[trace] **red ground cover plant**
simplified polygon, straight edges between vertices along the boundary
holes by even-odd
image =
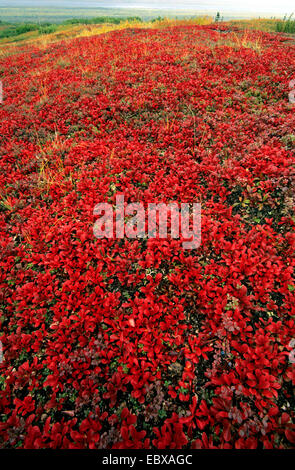
[[[31,46],[0,60],[5,100],[0,109],[0,137],[1,325],[4,360],[1,366],[1,446],[23,448],[295,448],[294,399],[295,367],[289,359],[291,340],[295,337],[294,268],[294,176],[295,108],[288,100],[288,84],[295,74],[295,44],[291,38],[259,32],[248,33],[246,44],[238,42],[244,33],[214,26],[183,26],[157,30],[133,29],[53,44],[44,49]],[[100,202],[114,203],[117,194],[124,194],[126,202],[202,202],[202,243],[200,249],[184,251],[180,239],[95,239],[93,235],[93,207]]]

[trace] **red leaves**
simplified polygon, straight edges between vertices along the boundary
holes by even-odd
[[[286,430],[285,433],[286,437],[290,443],[293,443],[291,444],[295,445],[295,431]]]
[[[15,398],[13,402],[18,413],[23,416],[27,415],[27,414],[32,412],[35,408],[35,400],[30,396],[26,396],[23,401],[18,399],[19,398]]]
[[[291,406],[291,385],[295,383],[295,374],[290,343],[295,337],[294,254],[294,110],[286,100],[286,79],[294,73],[289,57],[295,46],[277,36],[253,31],[249,35],[249,47],[218,47],[218,58],[209,45],[240,40],[241,32],[216,31],[209,27],[184,26],[158,30],[121,31],[52,45],[32,59],[31,48],[0,60],[7,84],[6,102],[0,107],[1,160],[0,165],[0,243],[3,256],[0,263],[1,333],[5,361],[0,366],[4,380],[0,385],[4,421],[0,426],[0,440],[27,448],[221,448],[294,447],[294,416]],[[183,251],[180,239],[95,239],[93,235],[93,207],[99,202],[114,203],[118,194],[124,194],[125,202],[159,203],[202,202],[202,244],[198,250]],[[46,83],[48,97],[40,102],[39,83]],[[259,55],[250,45],[261,43]],[[59,66],[67,56],[69,67]]]
[[[55,375],[49,375],[44,383],[44,387],[49,386],[55,389],[58,385],[59,381],[59,378],[54,376]]]
[[[137,421],[137,417],[131,414],[127,408],[124,408],[121,413],[122,424],[120,430],[120,434],[123,441],[119,442],[115,445],[115,448],[126,448],[130,449],[132,448],[136,449],[141,448],[149,448],[149,439],[145,439],[146,435],[146,431],[137,431],[134,425],[135,425]]]
[[[154,428],[154,432],[156,435],[156,439],[153,440],[153,444],[156,448],[161,449],[181,449],[185,447],[188,441],[183,431],[183,425],[178,421],[178,417],[174,414],[170,420],[166,420],[165,424],[160,429]],[[170,422],[172,421],[174,422],[171,425]]]

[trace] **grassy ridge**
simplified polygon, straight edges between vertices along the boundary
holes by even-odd
[[[0,38],[10,38],[19,36],[25,34],[29,32],[36,31],[40,34],[49,34],[53,33],[57,31],[60,25],[53,23],[48,22],[38,23],[1,23],[0,32]],[[89,24],[101,24],[105,23],[112,24],[119,24],[126,20],[125,18],[104,16],[102,17],[91,18],[87,19],[75,18],[63,21],[62,25]],[[127,21],[137,21],[142,22],[141,18],[137,17],[128,17]]]
[[[123,29],[131,27],[163,27],[178,23],[191,24],[209,24],[214,21],[213,17],[204,16],[202,17],[193,17],[189,19],[180,19],[164,18],[160,17],[154,18],[145,23],[141,17],[115,17],[103,16],[94,18],[73,18],[65,20],[61,24],[53,23],[0,23],[0,45],[17,42],[37,40],[45,43],[57,40],[81,36],[89,36],[106,32],[116,29]]]
[[[0,21],[0,44],[6,43],[17,42],[24,40],[34,39],[44,35],[52,35],[61,33],[65,33],[69,34],[71,32],[75,36],[77,32],[77,26],[80,26],[79,31],[84,27],[88,25],[101,25],[105,24],[112,25],[119,25],[126,22],[135,23],[135,22],[140,23],[143,21],[138,17],[128,17],[127,20],[126,18],[104,16],[100,17],[86,19],[80,18],[73,18],[66,20],[60,24],[45,22],[39,23],[35,22],[29,23],[4,23]]]
[[[165,27],[176,23],[189,24],[208,24],[217,20],[212,17],[206,16],[195,16],[187,18],[172,18],[159,16],[145,21],[144,16],[113,16],[103,15],[95,17],[74,17],[68,18],[60,22],[36,21],[36,16],[32,22],[14,22],[0,21],[0,45],[18,43],[16,42],[40,40],[47,43],[52,41],[79,36],[89,36],[106,32],[115,29],[122,29],[130,27]],[[274,18],[254,18],[250,20],[231,20],[226,23],[244,30],[257,30],[271,32],[295,33],[295,21],[292,15],[286,16],[281,20]]]

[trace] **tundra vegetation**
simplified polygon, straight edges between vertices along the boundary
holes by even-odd
[[[0,336],[3,355],[0,367],[0,442],[2,448],[128,448],[184,449],[205,448],[291,448],[295,446],[294,401],[295,372],[294,368],[295,308],[294,259],[295,121],[294,104],[287,98],[294,75],[294,36],[288,31],[275,32],[278,20],[255,20],[237,24],[204,17],[185,20],[161,19],[144,23],[136,18],[113,22],[19,25],[1,25],[0,78],[3,85],[3,101],[0,105],[0,289]],[[127,203],[202,203],[202,243],[197,250],[184,250],[181,239],[166,238],[120,239],[96,239],[93,234],[94,208],[99,202],[113,204],[121,193]]]

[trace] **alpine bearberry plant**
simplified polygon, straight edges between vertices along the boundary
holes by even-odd
[[[294,270],[294,177],[295,107],[288,99],[288,83],[295,78],[294,43],[287,35],[242,31],[221,23],[207,26],[182,25],[156,29],[134,28],[40,46],[24,45],[14,54],[0,56],[0,70],[4,100],[0,107],[0,250],[0,332],[3,349],[0,382],[0,441],[2,448],[100,449],[290,448],[295,446],[294,395],[295,376],[292,346],[295,335]],[[95,239],[93,207],[102,201],[114,205],[117,194],[123,194],[126,202],[202,203],[202,245],[196,250],[183,250],[182,240],[169,238],[118,239]]]

